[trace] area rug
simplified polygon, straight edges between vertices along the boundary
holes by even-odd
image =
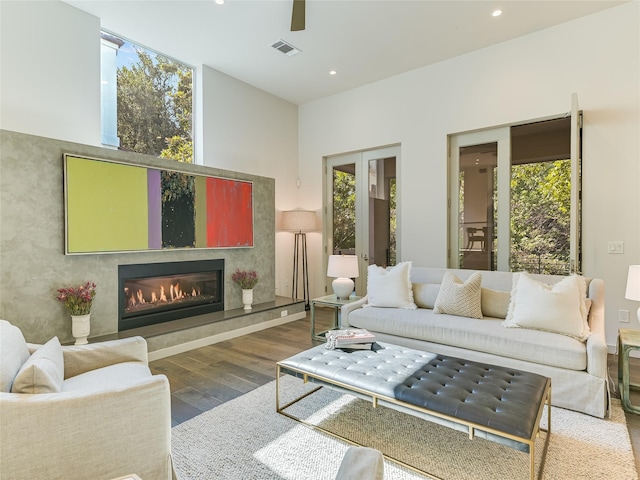
[[[319,480],[334,478],[349,444],[303,425],[275,412],[275,381],[172,428],[172,448],[176,471],[180,480],[244,480],[248,479]],[[478,438],[470,440],[467,434],[444,427],[383,407],[373,408],[371,403],[323,387],[286,411],[331,431],[379,449],[388,455],[425,470],[443,479],[468,480],[529,479],[529,458],[527,454]],[[549,480],[614,478],[618,480],[638,479],[623,410],[618,400],[613,401],[611,419],[600,419],[558,408],[552,407],[552,431],[543,478]],[[281,400],[284,404],[314,387],[290,376],[281,378]],[[385,480],[413,480],[432,478],[385,460]],[[536,450],[541,453],[544,437],[537,440]],[[536,468],[541,460],[537,455]]]

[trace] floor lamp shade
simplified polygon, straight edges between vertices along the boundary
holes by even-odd
[[[297,299],[299,287],[300,269],[302,270],[302,295],[305,302],[305,309],[310,310],[310,300],[309,289],[306,232],[316,230],[316,215],[314,211],[296,210],[282,211],[282,230],[294,232],[295,236],[294,241],[293,266],[292,293],[292,298]]]
[[[289,231],[300,232],[313,231],[316,227],[316,213],[312,211],[298,210],[293,210],[291,211],[283,211],[282,216],[282,230]]]
[[[629,266],[627,282],[626,287],[625,298],[631,300],[640,301],[640,265],[632,265]],[[640,322],[640,306],[637,312],[638,319]]]
[[[358,265],[358,258],[354,255],[330,255],[328,263],[327,276],[336,278],[332,283],[333,290],[338,298],[348,298],[354,290],[354,283],[352,279],[359,276]]]

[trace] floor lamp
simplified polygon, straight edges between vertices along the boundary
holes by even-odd
[[[306,310],[310,309],[307,251],[306,232],[315,230],[316,224],[316,215],[314,211],[296,210],[284,211],[282,215],[282,228],[286,231],[291,231],[295,233],[294,245],[293,262],[292,298],[298,298],[299,280],[299,275],[301,269],[302,271],[302,292]]]

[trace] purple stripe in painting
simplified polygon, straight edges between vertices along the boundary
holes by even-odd
[[[162,212],[161,195],[161,171],[148,168],[148,233],[149,249],[162,249],[162,221],[161,216]]]

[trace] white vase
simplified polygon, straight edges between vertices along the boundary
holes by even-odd
[[[83,315],[71,315],[72,321],[72,335],[76,340],[74,345],[83,345],[88,343],[87,337],[89,336],[90,330],[90,314]]]
[[[253,298],[253,289],[242,289],[242,301],[244,305],[244,309],[247,310],[252,308]]]

